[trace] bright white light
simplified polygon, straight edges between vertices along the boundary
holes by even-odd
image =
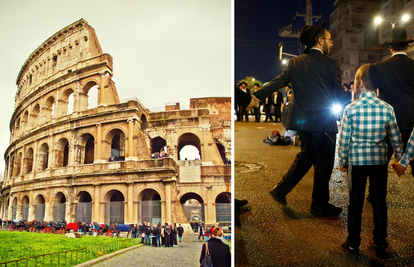
[[[339,114],[340,113],[342,109],[341,105],[337,104],[334,104],[332,109],[335,114]]]
[[[255,81],[255,78],[252,78],[252,81]]]
[[[410,17],[409,16],[408,14],[404,14],[402,18],[402,22],[404,22],[408,21]]]
[[[378,16],[374,19],[374,23],[377,25],[378,25],[382,22],[382,18],[379,16]]]
[[[283,59],[282,62],[282,64],[286,65],[287,64],[287,60],[285,59]]]
[[[186,145],[181,149],[179,153],[180,153],[180,160],[186,160],[184,159],[191,160],[200,159],[200,154],[198,148],[197,148],[194,146],[190,145]]]

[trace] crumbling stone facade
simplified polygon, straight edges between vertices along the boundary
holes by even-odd
[[[197,199],[203,206],[206,223],[215,223],[219,217],[217,205],[230,205],[231,179],[231,168],[225,161],[231,154],[231,98],[203,98],[190,100],[190,110],[180,110],[178,105],[168,108],[163,112],[152,113],[137,100],[120,102],[113,78],[112,56],[103,53],[94,30],[83,18],[57,32],[37,48],[28,58],[20,70],[16,83],[15,109],[10,122],[10,144],[4,155],[6,163],[0,213],[0,218],[9,219],[43,220],[47,221],[65,219],[69,222],[78,220],[103,223],[171,222],[184,223],[188,222],[181,205],[189,199]],[[194,145],[200,152],[200,159],[192,161],[180,159],[179,152],[185,145]],[[152,158],[151,153],[167,150],[167,158]],[[90,97],[93,90],[97,95],[97,107],[91,108]]]

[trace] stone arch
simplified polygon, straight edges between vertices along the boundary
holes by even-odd
[[[57,142],[56,153],[56,167],[65,167],[68,165],[69,161],[69,142],[66,138],[62,138]]]
[[[156,153],[156,152],[160,153],[161,151],[167,144],[165,139],[161,137],[158,136],[150,140],[151,148],[151,153]]]
[[[144,113],[143,115],[142,113],[141,118],[141,129],[143,130],[147,129],[148,125],[147,118]]]
[[[21,122],[21,127],[20,127],[21,132],[23,132],[27,130],[27,128],[29,121],[29,113],[26,109],[26,111],[24,111]]]
[[[184,133],[178,138],[177,143],[178,160],[181,160],[180,155],[181,150],[186,146],[189,145],[189,146],[193,146],[198,149],[200,157],[199,159],[201,159],[201,142],[198,136],[192,133]]]
[[[66,198],[64,193],[62,192],[57,192],[54,198],[53,213],[53,221],[58,222],[56,221],[61,221],[65,220],[66,206]]]
[[[44,194],[39,194],[35,197],[34,201],[35,209],[35,220],[38,221],[42,221],[44,220],[45,210],[45,199],[43,195]]]
[[[94,80],[89,80],[83,85],[82,90],[82,94],[79,95],[79,107],[80,111],[81,111],[98,107],[98,82]]]
[[[15,133],[16,137],[20,135],[20,127],[21,121],[20,117],[16,120],[15,125]]]
[[[231,193],[229,192],[222,192],[216,196],[215,202],[216,204],[216,221],[219,222],[231,222]]]
[[[44,122],[47,122],[52,120],[54,113],[55,99],[53,96],[49,96],[47,99],[43,108],[43,114]]]
[[[138,195],[138,199],[139,203],[138,210],[138,215],[139,213],[138,220],[140,222],[149,222],[153,225],[158,223],[162,221],[162,214],[161,195],[156,189],[152,188],[144,188]]]
[[[92,222],[92,197],[90,193],[86,190],[83,190],[78,193],[76,197],[78,201],[76,205],[75,214],[75,221],[78,222],[78,221],[90,223]],[[98,201],[100,200],[95,200]]]
[[[10,164],[11,168],[10,169],[11,177],[14,177],[15,175],[14,171],[15,172],[14,166],[15,164],[15,157],[14,153],[12,154],[11,155],[11,166]]]
[[[180,199],[181,204],[188,221],[205,221],[204,210],[204,201],[202,197],[198,194],[193,192],[188,192],[190,193],[185,193]]]
[[[26,195],[24,195],[21,200],[21,208],[22,220],[28,220],[29,210],[29,206],[30,202],[29,201],[29,197]]]
[[[95,140],[94,136],[90,133],[85,133],[81,135],[80,139],[80,143],[81,147],[80,146],[81,152],[81,164],[90,164],[94,163],[95,153]]]
[[[22,152],[20,152],[19,154],[18,152],[17,160],[15,162],[16,168],[15,166],[16,172],[16,174],[19,175],[23,172],[21,172],[22,170]]]
[[[25,174],[29,173],[33,171],[33,161],[34,155],[33,148],[31,147],[29,148],[28,148],[25,159],[24,168],[24,174]]]
[[[115,158],[119,159],[119,157],[124,158],[125,156],[125,132],[122,130],[118,128],[114,128],[107,133],[106,138],[105,137],[106,143],[104,149],[105,152],[104,157],[109,158]]]
[[[37,170],[39,171],[44,170],[48,168],[49,151],[49,147],[47,143],[43,143],[40,147],[38,154],[37,165]]]
[[[125,195],[121,190],[115,189],[111,189],[104,194],[105,209],[105,224],[111,225],[116,223],[119,224],[124,224],[124,211],[125,205],[124,203],[125,199],[124,195]]]
[[[73,107],[74,101],[73,102],[74,90],[71,88],[67,88],[69,89],[65,89],[60,99],[59,98],[58,107],[60,112],[60,116],[64,116],[68,115],[72,113],[74,109]]]
[[[38,124],[39,124],[40,107],[40,104],[38,103],[36,103],[33,108],[30,114],[30,120],[32,127],[34,127]]]

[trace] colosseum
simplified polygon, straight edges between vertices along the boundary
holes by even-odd
[[[136,98],[120,101],[113,79],[113,61],[111,56],[103,52],[95,32],[85,19],[81,19],[59,31],[42,43],[27,59],[21,68],[16,81],[17,88],[14,111],[10,123],[10,143],[4,155],[6,165],[1,196],[0,218],[5,219],[57,221],[62,220],[121,224],[147,222],[152,223],[202,221],[209,223],[231,220],[231,167],[227,160],[231,155],[231,97],[214,97],[190,99],[190,108],[180,109],[179,103],[165,105],[165,111],[151,112]],[[198,149],[199,157],[194,159],[180,158],[180,151],[188,145]]]

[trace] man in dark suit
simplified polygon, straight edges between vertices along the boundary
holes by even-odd
[[[248,122],[249,121],[248,116],[248,111],[246,110],[246,106],[238,105],[238,114],[237,112],[238,117],[238,121],[243,121],[243,116],[245,116],[245,120]],[[250,91],[247,87],[247,83],[243,81],[244,82],[241,82],[239,86],[240,90],[249,95],[249,96],[251,95]]]
[[[271,94],[291,82],[295,92],[290,122],[288,128],[298,131],[301,143],[301,150],[280,183],[269,192],[275,200],[284,206],[287,204],[286,196],[304,176],[313,165],[314,167],[314,183],[310,213],[316,216],[337,216],[343,210],[329,203],[329,183],[334,162],[337,127],[335,113],[332,112],[332,106],[336,94],[342,89],[339,66],[336,61],[326,56],[332,47],[331,34],[324,29],[326,22],[325,20],[319,27],[308,25],[304,27],[301,33],[300,41],[307,46],[303,55],[290,59],[288,64],[280,75],[273,79],[254,95],[262,102]]]
[[[267,122],[269,118],[271,123],[272,121],[273,123],[273,117],[271,111],[272,106],[274,106],[273,99],[273,94],[272,94],[264,100],[265,115],[266,115],[265,118],[264,122]]]
[[[283,95],[279,90],[273,95],[274,100],[273,100],[275,108],[275,122],[281,121],[281,106],[283,102]]]
[[[260,122],[261,115],[260,106],[259,104],[259,107],[254,107],[254,108],[255,122]],[[256,93],[260,88],[260,87],[259,83],[255,83],[254,85],[254,89]]]
[[[402,27],[395,27],[392,31],[391,37],[392,39],[381,44],[384,45],[389,45],[392,55],[389,59],[376,63],[378,65],[385,70],[385,81],[379,89],[379,98],[390,104],[394,109],[398,125],[405,150],[408,141],[414,126],[414,109],[412,108],[414,104],[414,60],[407,56],[407,51],[410,43],[414,42],[414,40],[408,40],[406,29]],[[390,160],[394,151],[388,139],[388,161]],[[414,162],[411,160],[412,173],[414,177]]]

